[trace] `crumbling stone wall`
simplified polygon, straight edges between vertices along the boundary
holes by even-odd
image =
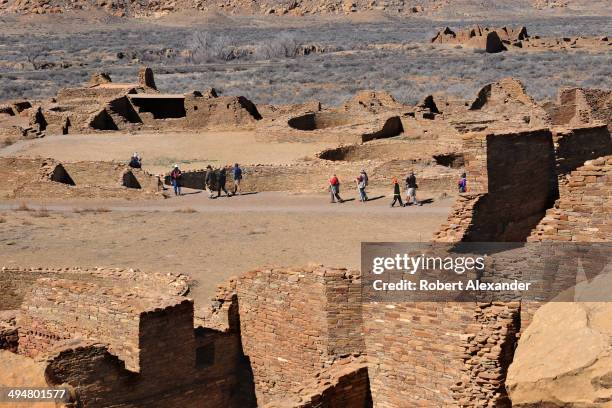
[[[145,336],[151,335],[150,316],[143,313],[148,309],[156,307],[168,314],[173,314],[172,324],[166,327],[180,328],[181,315],[189,317],[189,314],[180,310],[183,299],[163,298],[160,293],[154,297],[137,290],[105,286],[101,294],[99,282],[94,283],[52,278],[41,278],[23,300],[16,324],[24,329],[20,330],[19,353],[34,357],[49,350],[55,343],[72,338],[95,339],[104,339],[110,353],[118,357],[124,362],[127,369],[136,372],[140,371],[142,357],[146,359],[148,355],[143,356],[140,341],[155,341]],[[127,295],[135,292],[139,294],[139,298],[132,302]],[[188,342],[189,336],[185,336],[184,342],[193,348]],[[148,351],[153,346],[149,345],[144,351]],[[167,319],[162,319],[167,324],[171,324]],[[158,356],[154,360],[159,361],[162,357]],[[160,337],[161,332],[153,337]],[[125,298],[121,303],[116,301]],[[174,308],[180,308],[173,313]],[[169,351],[174,347],[167,347]],[[175,358],[179,358],[179,352]]]
[[[251,125],[262,118],[254,103],[242,96],[211,97],[194,94],[186,94],[184,103],[186,112],[185,125],[186,128],[202,128],[221,125],[226,126]]]
[[[455,407],[509,406],[501,404],[505,397],[503,382],[508,364],[507,355],[513,349],[514,335],[518,330],[517,324],[518,304],[482,304],[450,302],[395,302],[391,303],[365,303],[363,309],[364,315],[366,346],[369,364],[369,375],[374,406],[395,407],[418,406]]]
[[[526,92],[523,84],[518,80],[511,78],[504,78],[498,82],[486,85],[479,91],[477,96],[470,106],[470,111],[479,111],[493,116],[498,120],[515,124],[517,123],[536,128],[550,124],[550,119],[546,111],[535,102]]]
[[[524,241],[543,216],[547,208],[551,207],[557,194],[557,187],[553,145],[551,132],[547,130],[536,130],[503,134],[474,133],[464,136],[466,167],[468,178],[468,192],[463,194],[456,202],[448,220],[434,237],[436,241],[446,242],[461,241],[489,242],[508,241]]]
[[[583,165],[585,161],[612,154],[612,138],[606,125],[590,125],[567,129],[563,128],[553,128],[553,139],[555,147],[556,165],[556,171],[560,183],[564,183],[571,172]]]
[[[595,121],[600,121],[606,123],[610,129],[612,125],[612,92],[604,90],[579,88],[567,88],[560,91],[555,102],[544,105],[550,115],[553,124],[567,126],[578,126],[591,123]]]
[[[1,307],[13,307],[20,299],[21,305],[13,329],[19,332],[18,352],[47,363],[45,375],[50,386],[65,384],[73,388],[82,406],[97,407],[119,406],[132,408],[180,406],[185,407],[245,407],[238,396],[240,372],[240,338],[234,333],[224,333],[211,328],[198,327],[194,330],[193,301],[183,296],[188,290],[186,276],[147,274],[131,270],[75,270],[67,269],[47,270],[41,269],[25,270],[3,268],[0,283],[22,275],[29,284],[10,289],[10,297],[0,292]],[[0,345],[11,350],[10,331],[3,328]]]
[[[364,348],[360,331],[361,322],[361,289],[359,276],[344,269],[332,269],[320,267],[302,269],[267,269],[254,271],[243,275],[235,282],[240,320],[240,330],[244,352],[251,364],[258,403],[265,403],[281,396],[302,383],[305,379],[314,378],[317,373],[343,355],[362,352]]]
[[[372,407],[372,402],[369,383],[367,363],[364,356],[354,357],[350,356],[336,362],[329,368],[321,372],[314,381],[306,381],[296,390],[278,400],[265,404],[263,408],[320,408],[325,407],[342,408],[346,407],[357,408],[367,408]]]
[[[60,163],[53,159],[27,158],[0,158],[0,175],[5,181],[0,188],[0,197],[12,198],[21,197],[69,197],[130,198],[137,190],[140,195],[157,196],[161,189],[161,183],[158,177],[150,174],[142,169],[131,169],[126,164],[113,162],[82,162]]]
[[[537,226],[527,240],[531,241],[560,241],[583,242],[602,242],[609,241],[612,233],[612,213],[609,206],[612,201],[612,156],[608,155],[589,161],[571,173],[567,183],[561,186],[559,199],[555,202],[554,207],[547,210],[546,215]]]

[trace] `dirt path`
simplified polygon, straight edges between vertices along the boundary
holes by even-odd
[[[316,152],[335,145],[331,143],[314,143],[295,142],[274,143],[258,141],[256,132],[245,130],[229,131],[175,132],[154,133],[142,132],[131,134],[116,132],[109,133],[60,135],[31,140],[23,140],[0,150],[0,156],[52,157],[60,161],[80,161],[84,160],[97,161],[127,161],[135,151],[143,157],[144,168],[156,174],[167,171],[175,163],[179,163],[183,169],[196,169],[203,168],[208,164],[217,165],[238,162],[246,165],[263,163],[272,164],[288,164],[307,156],[313,156]]]
[[[198,306],[205,305],[219,283],[234,275],[266,265],[298,266],[313,262],[359,269],[361,241],[426,241],[446,218],[453,199],[437,201],[421,207],[389,208],[389,196],[364,204],[354,201],[341,204],[329,204],[327,195],[290,195],[279,193],[264,193],[212,200],[200,193],[162,201],[140,202],[92,202],[26,203],[32,209],[44,204],[48,211],[14,211],[19,202],[0,202],[0,256],[3,265],[67,267],[72,266],[94,267],[98,266],[139,268],[144,271],[179,272],[190,275],[195,281],[192,294]],[[104,212],[82,212],[83,208],[103,208]]]
[[[29,209],[36,210],[45,209],[51,211],[72,212],[76,209],[83,210],[91,210],[100,209],[117,212],[203,212],[241,213],[239,212],[318,213],[366,214],[398,214],[398,211],[409,211],[414,215],[419,216],[427,214],[447,214],[451,204],[452,199],[446,199],[439,202],[433,200],[429,194],[421,194],[423,200],[432,201],[422,206],[412,206],[402,210],[398,207],[393,208],[389,206],[391,199],[389,195],[379,191],[370,192],[371,201],[364,203],[357,201],[355,197],[345,194],[346,202],[333,204],[329,202],[329,196],[325,194],[297,194],[278,192],[247,193],[231,197],[223,196],[219,198],[210,199],[205,191],[183,189],[183,196],[173,196],[165,200],[152,200],[146,201],[80,200],[47,201],[36,199],[17,200],[0,202],[0,211],[7,211],[14,210],[25,204]]]

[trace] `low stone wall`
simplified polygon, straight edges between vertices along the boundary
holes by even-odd
[[[88,198],[129,198],[133,196],[159,196],[162,187],[159,178],[141,169],[133,169],[122,163],[110,162],[81,162],[59,163],[53,159],[7,158],[0,158],[0,175],[5,181],[4,188],[0,187],[0,197],[9,198],[62,198],[77,197]]]
[[[275,401],[265,404],[263,408],[316,408],[325,407],[342,408],[346,407],[363,408],[372,407],[372,402],[369,383],[367,365],[365,358],[361,356],[356,358],[350,357],[338,361],[329,368],[321,372],[314,381],[306,381],[290,395]]]
[[[370,188],[388,188],[390,192],[392,188],[391,180],[394,175],[403,180],[411,170],[415,171],[417,177],[420,190],[430,192],[456,192],[456,183],[461,172],[461,169],[453,169],[443,166],[430,166],[417,163],[411,160],[393,160],[386,162],[353,162],[331,163],[324,161],[318,160],[311,163],[288,165],[269,165],[243,166],[242,192],[257,191],[325,192],[328,188],[328,179],[335,173],[341,181],[341,193],[346,192],[350,195],[353,190],[357,193],[355,180],[363,167],[368,172]],[[203,189],[206,174],[206,170],[197,170],[182,173],[181,185],[188,188]],[[227,171],[226,187],[229,189],[232,185],[231,171]],[[167,174],[165,178],[165,184],[170,186],[170,178]]]

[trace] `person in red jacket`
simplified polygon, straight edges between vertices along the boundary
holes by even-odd
[[[331,203],[335,203],[336,198],[339,203],[343,203],[344,201],[340,196],[339,194],[340,190],[340,183],[338,178],[336,174],[334,174],[329,180],[329,186],[331,197]]]

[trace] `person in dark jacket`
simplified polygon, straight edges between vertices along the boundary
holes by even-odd
[[[129,167],[134,168],[138,168],[139,170],[142,166],[142,160],[140,156],[139,156],[137,152],[135,152],[131,158],[129,163]]]
[[[417,183],[416,178],[412,170],[406,179],[406,195],[407,193],[406,201],[406,205],[410,205],[413,204],[417,205],[421,205],[417,200],[416,195],[416,191],[418,187]]]
[[[216,198],[214,197],[214,193],[216,182],[215,172],[213,169],[211,165],[207,165],[206,169],[205,182],[205,188],[208,194],[210,199]]]
[[[226,181],[226,169],[223,165],[219,170],[218,172],[217,179],[217,197],[221,197],[221,191],[223,190],[228,198],[230,195],[225,187]]]
[[[181,195],[181,191],[180,180],[182,176],[182,172],[179,168],[178,164],[175,164],[173,169],[170,174],[171,180],[174,190],[175,195],[179,196]]]
[[[391,204],[391,208],[395,206],[396,202],[399,202],[400,207],[404,207],[404,205],[401,198],[401,192],[399,182],[397,178],[393,177],[392,181],[393,185],[393,200]]]
[[[242,178],[243,178],[242,169],[240,168],[238,163],[235,163],[233,169],[232,168],[233,184],[234,186],[233,191],[233,195],[237,195],[236,194],[240,195],[240,186]]]

